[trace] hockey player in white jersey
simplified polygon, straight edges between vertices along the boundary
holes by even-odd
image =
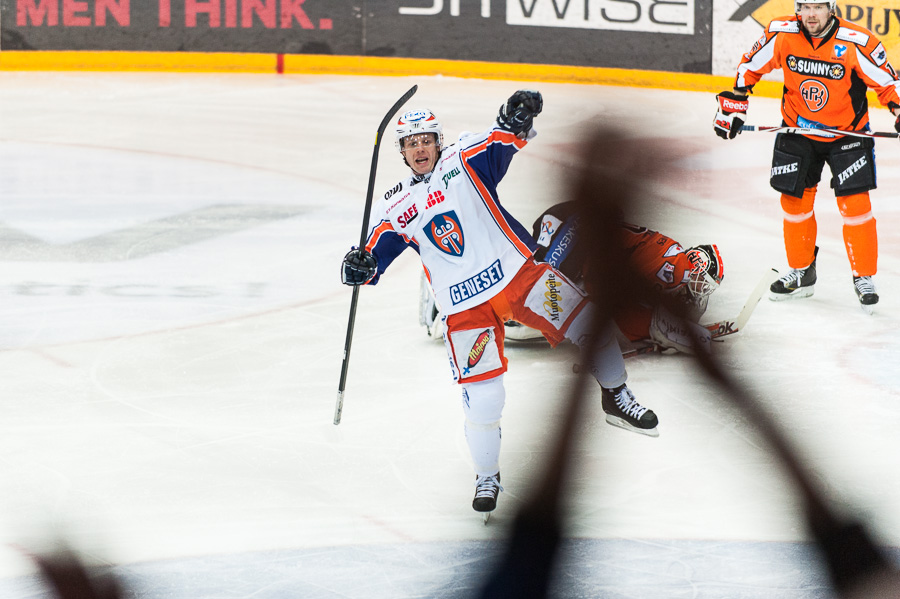
[[[376,284],[391,262],[408,246],[417,251],[443,316],[443,334],[454,380],[461,384],[466,438],[476,472],[475,511],[489,512],[495,509],[500,487],[499,459],[501,438],[500,423],[505,397],[503,378],[508,366],[504,351],[504,322],[514,320],[541,331],[553,347],[567,339],[584,348],[589,341],[590,322],[595,309],[583,292],[556,269],[532,258],[536,245],[530,233],[499,204],[497,187],[515,154],[534,138],[533,119],[542,111],[542,96],[538,91],[519,90],[501,107],[495,123],[483,133],[462,135],[456,143],[445,147],[442,126],[431,110],[408,111],[396,122],[396,144],[412,175],[390,188],[372,210],[366,248],[350,250],[342,264],[342,281],[348,285]],[[599,350],[591,370],[602,388],[602,406],[611,424],[650,436],[658,436],[656,414],[638,403],[626,385],[627,373],[612,326],[606,326],[598,343]]]

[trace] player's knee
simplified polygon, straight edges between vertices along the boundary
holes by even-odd
[[[593,322],[597,314],[596,306],[591,302],[586,302],[584,306],[570,324],[565,334],[565,338],[579,347],[585,347],[593,337],[594,326]],[[615,331],[611,324],[606,326],[601,327],[597,333],[598,336],[596,340],[599,345],[603,346],[615,340]]]
[[[812,216],[816,191],[816,187],[805,189],[802,197],[798,198],[783,193],[781,196],[781,203],[782,209],[786,217],[802,218],[804,220]]]
[[[862,217],[867,220],[872,218],[870,197],[868,192],[836,197],[840,213],[845,219],[850,218],[858,219]]]
[[[505,389],[503,383],[503,375],[484,381],[461,384],[463,405],[468,427],[489,427],[494,428],[499,425],[503,407],[505,403]]]

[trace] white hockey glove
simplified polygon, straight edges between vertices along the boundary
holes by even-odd
[[[716,96],[719,106],[714,122],[714,130],[717,135],[724,139],[732,139],[740,134],[745,121],[746,115],[749,105],[748,96],[736,94],[730,91],[724,91]]]

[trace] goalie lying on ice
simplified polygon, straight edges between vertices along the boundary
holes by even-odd
[[[709,297],[718,287],[724,276],[723,261],[716,245],[706,244],[684,249],[680,243],[656,231],[624,223],[622,229],[624,247],[628,248],[644,282],[684,302],[691,321],[686,322],[677,318],[663,306],[633,305],[617,316],[616,322],[621,338],[638,346],[650,344],[687,353],[692,351],[691,334],[707,348],[710,342],[710,331],[697,323],[706,310]],[[579,243],[578,219],[573,202],[566,202],[549,207],[534,223],[533,235],[538,245],[535,258],[553,265],[580,287],[584,287],[583,271],[585,264],[584,245]],[[423,274],[420,290],[419,321],[431,336],[442,336],[442,317]],[[505,326],[506,339],[521,341],[542,339],[541,332],[509,320]]]

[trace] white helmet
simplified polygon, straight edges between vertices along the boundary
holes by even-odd
[[[827,4],[831,12],[834,12],[836,9],[836,0],[795,0],[795,13],[799,13],[801,8],[801,4]]]
[[[703,298],[708,296],[716,290],[724,277],[724,270],[721,256],[716,245],[712,244],[706,244],[690,248],[685,253],[693,265],[687,284],[689,292],[696,298]]]
[[[439,151],[443,145],[443,136],[441,123],[431,111],[427,110],[415,110],[409,111],[403,114],[396,123],[395,132],[395,142],[397,149],[402,151],[401,140],[409,136],[422,133],[434,133]]]

